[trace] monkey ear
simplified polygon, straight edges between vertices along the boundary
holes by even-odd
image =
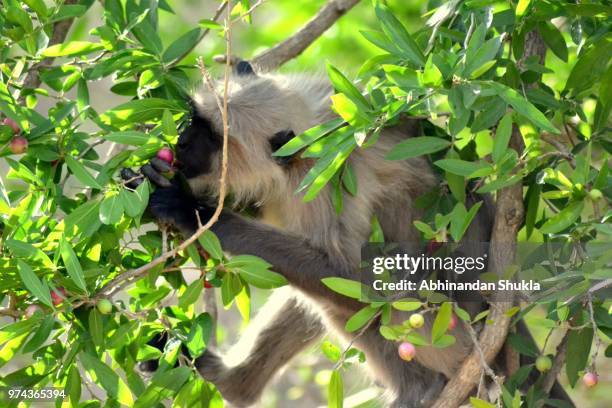
[[[239,76],[256,76],[256,74],[252,66],[249,62],[245,60],[241,60],[235,67],[235,73]]]

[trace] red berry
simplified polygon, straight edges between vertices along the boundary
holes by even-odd
[[[451,319],[448,326],[448,330],[452,330],[457,326],[458,322],[456,315],[453,313],[451,317]]]
[[[9,146],[10,151],[14,154],[21,154],[25,152],[27,150],[28,146],[28,140],[22,136],[16,136],[12,138],[12,139]]]
[[[587,388],[591,388],[596,386],[598,382],[598,376],[596,373],[592,372],[588,372],[584,374],[583,378],[583,382],[584,384]]]
[[[204,281],[204,288],[213,288],[214,286],[210,283],[208,281]]]
[[[174,160],[174,155],[173,151],[169,148],[165,147],[158,151],[157,156],[160,159],[168,163],[168,164],[172,164]]]
[[[51,291],[51,295],[53,306],[57,306],[62,303],[66,295],[66,293],[65,289],[61,288],[57,288],[57,291]]]
[[[9,126],[12,130],[14,134],[18,134],[21,130],[18,124],[13,120],[9,118],[5,118],[2,123],[4,125]]]
[[[407,361],[411,361],[414,357],[416,354],[416,350],[415,346],[411,343],[407,342],[403,342],[399,345],[398,349],[398,353],[401,359]]]
[[[27,318],[31,318],[34,314],[38,312],[42,313],[43,310],[42,309],[39,305],[35,304],[32,304],[28,306],[25,311],[25,317]]]

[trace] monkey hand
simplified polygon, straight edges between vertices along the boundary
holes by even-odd
[[[150,162],[141,168],[140,172],[156,187],[149,197],[148,212],[156,222],[175,228],[185,236],[191,235],[198,227],[198,217],[203,224],[210,219],[215,210],[207,205],[199,203],[190,190],[188,185],[181,174],[177,174],[171,181],[161,174],[170,171],[172,166],[157,158],[153,158]],[[121,170],[121,177],[127,181],[126,185],[131,188],[137,187],[144,179],[132,170],[125,168]]]

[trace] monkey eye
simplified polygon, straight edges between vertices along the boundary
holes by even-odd
[[[274,152],[284,145],[296,136],[292,130],[288,129],[275,133],[273,137],[268,140],[270,144],[272,152]]]

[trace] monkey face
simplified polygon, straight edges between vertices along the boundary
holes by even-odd
[[[273,156],[273,152],[300,133],[318,123],[316,116],[306,102],[306,97],[298,92],[282,77],[249,74],[232,77],[229,84],[227,113],[229,125],[227,186],[237,201],[264,202],[273,195],[285,194],[286,190],[295,188],[292,184],[297,177],[292,169],[296,158],[287,159]],[[183,166],[183,171],[194,193],[213,194],[217,191],[220,176],[223,136],[222,116],[213,93],[207,88],[194,95],[192,119],[190,124],[180,136],[177,148],[177,158]],[[223,95],[223,87],[220,83],[219,95]]]
[[[216,155],[219,153],[222,145],[222,138],[218,133],[214,131],[208,120],[195,113],[190,119],[190,123],[180,135],[176,147],[176,152],[177,160],[180,164],[182,173],[189,179],[204,175],[210,172]]]

